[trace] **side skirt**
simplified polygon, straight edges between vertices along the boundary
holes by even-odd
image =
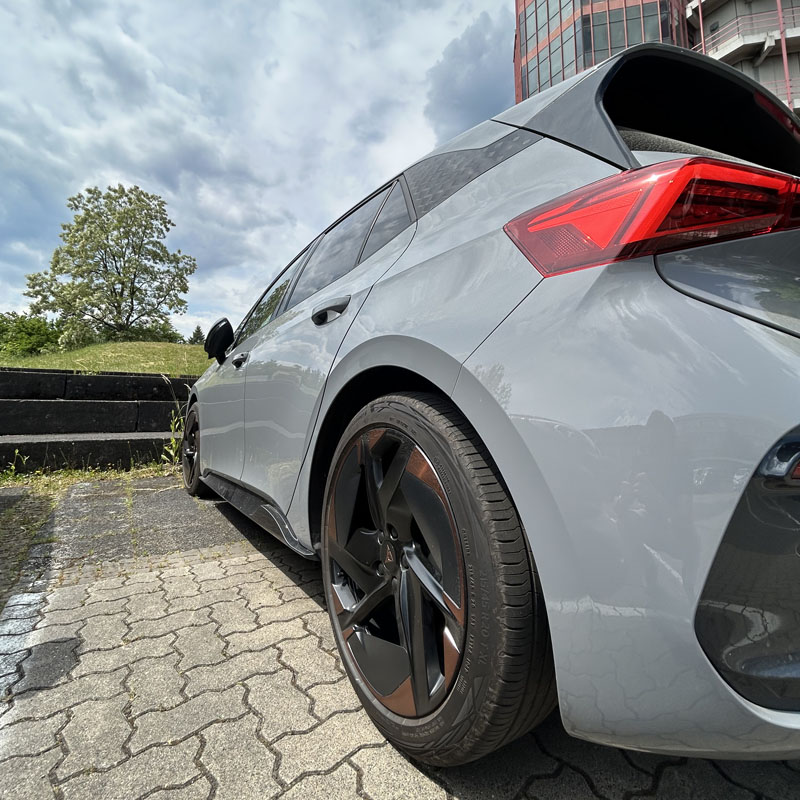
[[[287,518],[275,503],[226,478],[210,472],[203,476],[203,481],[218,495],[297,553],[307,558],[317,560],[317,554],[303,545],[296,537]]]

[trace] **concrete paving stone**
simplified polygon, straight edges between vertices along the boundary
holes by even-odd
[[[113,765],[127,757],[122,747],[131,732],[131,726],[123,713],[129,698],[124,694],[104,700],[89,701],[75,707],[71,712],[71,717],[62,734],[69,753],[56,771],[60,780],[81,771],[102,769]]]
[[[552,777],[546,777],[535,780],[526,793],[526,797],[530,800],[598,800],[598,796],[591,788],[583,776],[569,767],[564,767],[561,772]]]
[[[148,638],[122,644],[112,649],[106,650],[96,650],[82,655],[77,667],[73,670],[73,676],[77,678],[88,673],[101,672],[108,672],[142,659],[167,655],[172,652],[174,634],[166,634],[157,638]]]
[[[182,597],[186,597],[195,595],[199,593],[199,585],[192,577],[180,577],[176,578],[168,579],[162,581],[162,585],[166,598],[170,601]]]
[[[38,619],[42,611],[40,606],[33,605],[33,606],[20,605],[16,606],[5,606],[0,613],[0,622],[19,619],[27,619],[31,618]]]
[[[385,740],[370,721],[364,711],[357,712],[344,712],[333,716],[309,732],[290,734],[277,741],[274,746],[282,755],[279,771],[280,778],[290,783],[305,772],[327,770],[364,745],[383,743]]]
[[[100,602],[107,602],[122,599],[126,599],[135,595],[148,593],[152,591],[155,584],[151,583],[135,583],[133,584],[126,584],[119,587],[105,590],[95,590],[93,586],[89,586],[89,596],[87,603],[93,604]]]
[[[279,592],[284,603],[294,600],[303,600],[315,597],[321,595],[321,585],[318,590],[310,588],[308,589],[304,586],[292,586],[280,588]]]
[[[112,577],[108,577],[96,580],[91,588],[91,593],[106,591],[124,586],[125,582],[125,575],[115,575]],[[109,564],[102,564],[98,565],[101,569],[104,565],[107,570],[109,568]]]
[[[273,777],[275,757],[257,737],[259,720],[253,713],[238,720],[214,724],[204,730],[202,736],[206,743],[200,759],[218,781],[214,800],[261,800],[277,793],[281,787]]]
[[[78,653],[84,653],[94,650],[112,648],[121,645],[124,637],[128,630],[126,623],[127,611],[111,615],[100,615],[89,619],[80,631],[80,636],[82,643],[79,648]]]
[[[181,611],[153,620],[148,619],[137,622],[130,625],[130,632],[127,638],[131,641],[141,638],[162,636],[166,633],[178,631],[182,628],[204,624],[209,621],[209,609],[202,608],[194,610]]]
[[[0,655],[0,675],[5,675],[16,671],[17,665],[29,655],[25,650],[13,653]]]
[[[86,587],[81,585],[53,589],[47,595],[47,601],[44,608],[45,612],[68,609],[83,605],[86,599],[88,593]]]
[[[109,615],[126,611],[126,603],[125,599],[100,603],[94,602],[84,605],[61,610],[47,611],[38,627],[42,628],[47,626],[68,624],[86,620],[99,615]]]
[[[147,800],[205,800],[210,797],[212,789],[211,785],[205,776],[202,776],[188,785],[180,788],[168,789],[161,790],[147,796]]]
[[[56,747],[44,753],[30,757],[17,758],[0,767],[0,798],[12,800],[40,800],[53,797],[53,792],[49,778],[49,772],[61,756],[61,750]]]
[[[159,583],[159,577],[150,569],[130,574],[125,581],[126,586],[139,583],[148,584],[152,588],[156,588]]]
[[[191,577],[192,573],[191,570],[191,566],[177,563],[160,570],[159,575],[162,580],[172,578],[187,577]],[[169,563],[170,559],[165,560]]]
[[[37,628],[29,633],[15,636],[0,636],[0,655],[14,653],[22,650],[29,649],[46,642],[77,638],[77,633],[84,623],[77,622],[66,625],[55,625],[42,628]]]
[[[198,666],[187,671],[184,676],[186,680],[186,695],[193,696],[208,690],[220,690],[233,685],[258,674],[270,674],[278,671],[282,668],[277,659],[277,650],[270,648],[256,652],[245,652],[227,659],[215,665]]]
[[[800,775],[785,765],[767,762],[719,761],[714,764],[727,778],[736,784],[749,789],[761,796],[766,800],[782,800],[795,796],[800,798]]]
[[[281,796],[281,800],[330,800],[334,798],[341,800],[353,799],[361,797],[358,792],[357,785],[357,772],[346,762],[327,775],[310,775],[303,778]],[[417,799],[413,793],[403,794],[404,800],[412,798]],[[376,795],[380,800],[384,800],[382,795]]]
[[[180,786],[199,774],[194,759],[200,747],[199,739],[192,738],[180,744],[156,746],[127,760],[112,770],[102,773],[92,773],[75,777],[60,786],[64,800],[85,800],[90,797],[105,800],[129,800],[143,795],[155,789]]]
[[[259,624],[256,616],[247,606],[245,600],[231,600],[229,601],[215,603],[211,611],[211,618],[219,624],[218,634],[224,637],[231,633],[240,632],[246,632],[254,630]]]
[[[199,592],[195,595],[177,598],[170,601],[169,608],[171,613],[184,610],[191,610],[213,605],[220,602],[230,601],[238,598],[236,592],[230,589],[207,593],[203,592]]]
[[[185,701],[181,691],[184,685],[184,679],[177,671],[177,664],[180,658],[176,652],[156,658],[145,658],[132,665],[132,672],[127,682],[131,697],[131,716],[137,716],[148,711],[167,710],[176,706]]]
[[[10,596],[6,601],[7,606],[25,605],[28,606],[42,606],[46,601],[46,592],[22,592]]]
[[[329,681],[338,681],[342,675],[338,668],[336,659],[319,648],[317,638],[313,636],[308,636],[302,639],[286,641],[278,645],[281,656],[281,661],[289,666],[295,673],[296,684],[303,690],[307,689],[311,684]]]
[[[16,695],[33,688],[43,689],[54,686],[65,679],[78,662],[77,650],[80,644],[80,640],[75,638],[61,641],[43,643],[31,649],[28,656],[21,662],[21,667],[24,678],[13,688]]]
[[[704,800],[755,800],[756,795],[752,792],[736,786],[717,772],[710,762],[698,759],[689,759],[687,763],[677,766],[669,766],[663,771],[654,796],[658,800],[695,800],[700,797]]]
[[[135,731],[130,743],[131,752],[137,752],[154,743],[171,742],[182,738],[213,722],[234,718],[244,713],[245,709],[243,702],[244,686],[234,686],[221,693],[208,692],[191,699],[172,709],[165,711],[148,712],[134,720]]]
[[[0,714],[1,716],[7,707],[7,703],[10,699],[13,689],[14,684],[19,680],[19,675],[16,673],[12,673],[0,676]]]
[[[246,600],[250,608],[255,611],[263,607],[279,607],[282,602],[279,592],[270,584],[265,580],[260,582],[244,584],[240,587],[239,595]]]
[[[431,769],[430,774],[433,779],[441,783],[456,797],[467,797],[473,795],[481,797],[516,797],[521,793],[530,779],[535,776],[551,776],[559,767],[560,762],[543,753],[533,736],[527,735],[490,754],[479,760],[462,766],[448,769]]]
[[[226,577],[222,567],[218,561],[203,562],[192,566],[191,571],[197,581],[202,582],[202,581],[218,579]]]
[[[241,561],[237,559],[232,559],[224,562],[226,577],[237,574],[241,575],[256,571],[264,570],[263,561],[248,561],[243,556]]]
[[[32,616],[15,618],[10,618],[0,621],[0,636],[9,636],[25,634],[33,630],[39,621],[38,613],[36,616]],[[29,608],[24,606],[11,608]]]
[[[200,583],[200,588],[202,592],[216,592],[220,590],[233,589],[248,583],[255,583],[259,582],[263,579],[260,572],[254,572],[241,575],[232,575],[211,580],[205,580]]]
[[[319,722],[311,715],[309,698],[292,684],[292,676],[288,671],[283,670],[274,674],[257,676],[246,681],[249,692],[246,700],[250,706],[259,716],[261,720],[260,733],[264,739],[271,741],[286,731],[302,732],[308,730]]]
[[[250,632],[230,634],[227,638],[228,646],[227,651],[229,655],[235,655],[241,652],[264,649],[284,640],[302,638],[308,635],[303,627],[302,622],[299,618],[285,622],[276,622],[270,625],[260,627]]]
[[[164,591],[160,589],[148,594],[135,596],[129,599],[126,606],[129,613],[127,620],[128,624],[147,619],[155,619],[165,616],[169,613],[169,608]]]
[[[122,691],[122,683],[126,674],[126,669],[120,669],[114,672],[89,675],[66,682],[49,689],[35,690],[16,696],[10,709],[0,719],[0,728],[19,720],[29,718],[38,719],[91,699],[107,699]]]
[[[311,633],[319,638],[323,649],[332,652],[337,650],[334,636],[329,616],[327,611],[316,611],[312,613],[307,613],[303,615],[303,619],[306,629]]]
[[[447,800],[447,790],[423,773],[390,745],[378,748],[364,748],[351,757],[350,761],[360,768],[362,775],[362,786],[368,796],[385,800],[405,800],[410,797],[416,800]]]
[[[320,684],[307,689],[306,694],[313,700],[313,713],[322,720],[326,719],[332,714],[341,710],[357,710],[361,708],[361,704],[348,678],[342,676],[338,682],[330,684]]]
[[[633,767],[623,756],[620,750],[577,740],[566,733],[557,716],[553,715],[536,733],[536,737],[542,748],[549,755],[590,775],[595,786],[601,794],[609,795],[614,791],[614,787],[625,786],[627,790],[643,791],[651,785],[652,781],[650,776]]]
[[[225,641],[217,635],[216,629],[217,625],[213,621],[203,625],[184,628],[178,631],[175,643],[175,649],[183,655],[178,667],[179,672],[184,672],[196,666],[219,663],[225,659],[223,652]]]
[[[259,624],[264,625],[279,621],[283,621],[295,618],[308,613],[312,613],[320,609],[319,604],[314,600],[307,597],[284,602],[280,605],[275,607],[267,606],[260,608],[257,612]]]
[[[22,722],[6,727],[0,728],[0,762],[11,757],[36,755],[57,745],[56,734],[67,721],[67,714],[63,712],[43,720]],[[0,767],[0,773],[4,768]]]

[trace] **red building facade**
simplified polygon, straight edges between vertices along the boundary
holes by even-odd
[[[632,45],[643,42],[663,42],[690,47],[684,0],[515,0],[517,16],[514,54],[516,98],[518,102],[579,72]]]

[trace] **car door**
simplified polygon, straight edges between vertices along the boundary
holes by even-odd
[[[239,326],[225,360],[204,382],[199,396],[201,401],[201,447],[202,468],[236,480],[240,477],[244,460],[244,411],[245,377],[250,348],[257,332],[272,319],[285,297],[292,280],[304,262],[311,248],[307,248],[273,281]]]
[[[403,186],[396,182],[371,196],[333,226],[310,256],[298,278],[282,313],[259,333],[258,341],[251,350],[245,385],[245,460],[241,481],[267,497],[284,512],[288,509],[316,416],[322,391],[334,358],[349,327],[375,281],[396,261],[411,241],[415,229]]]

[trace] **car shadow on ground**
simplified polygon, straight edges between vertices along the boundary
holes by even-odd
[[[583,741],[566,734],[557,708],[537,729],[496,752],[470,764],[448,768],[435,768],[406,759],[413,768],[419,769],[444,789],[450,797],[466,800],[485,800],[489,798],[538,798],[542,800],[596,798],[612,800],[652,796],[665,799],[692,798],[735,800],[800,797],[800,761],[717,761],[634,752]],[[289,577],[302,571],[307,577],[310,562],[264,531],[227,503],[215,502],[216,510],[256,548]],[[316,581],[298,588],[315,587],[306,593],[325,609],[324,600],[317,591],[319,585]]]

